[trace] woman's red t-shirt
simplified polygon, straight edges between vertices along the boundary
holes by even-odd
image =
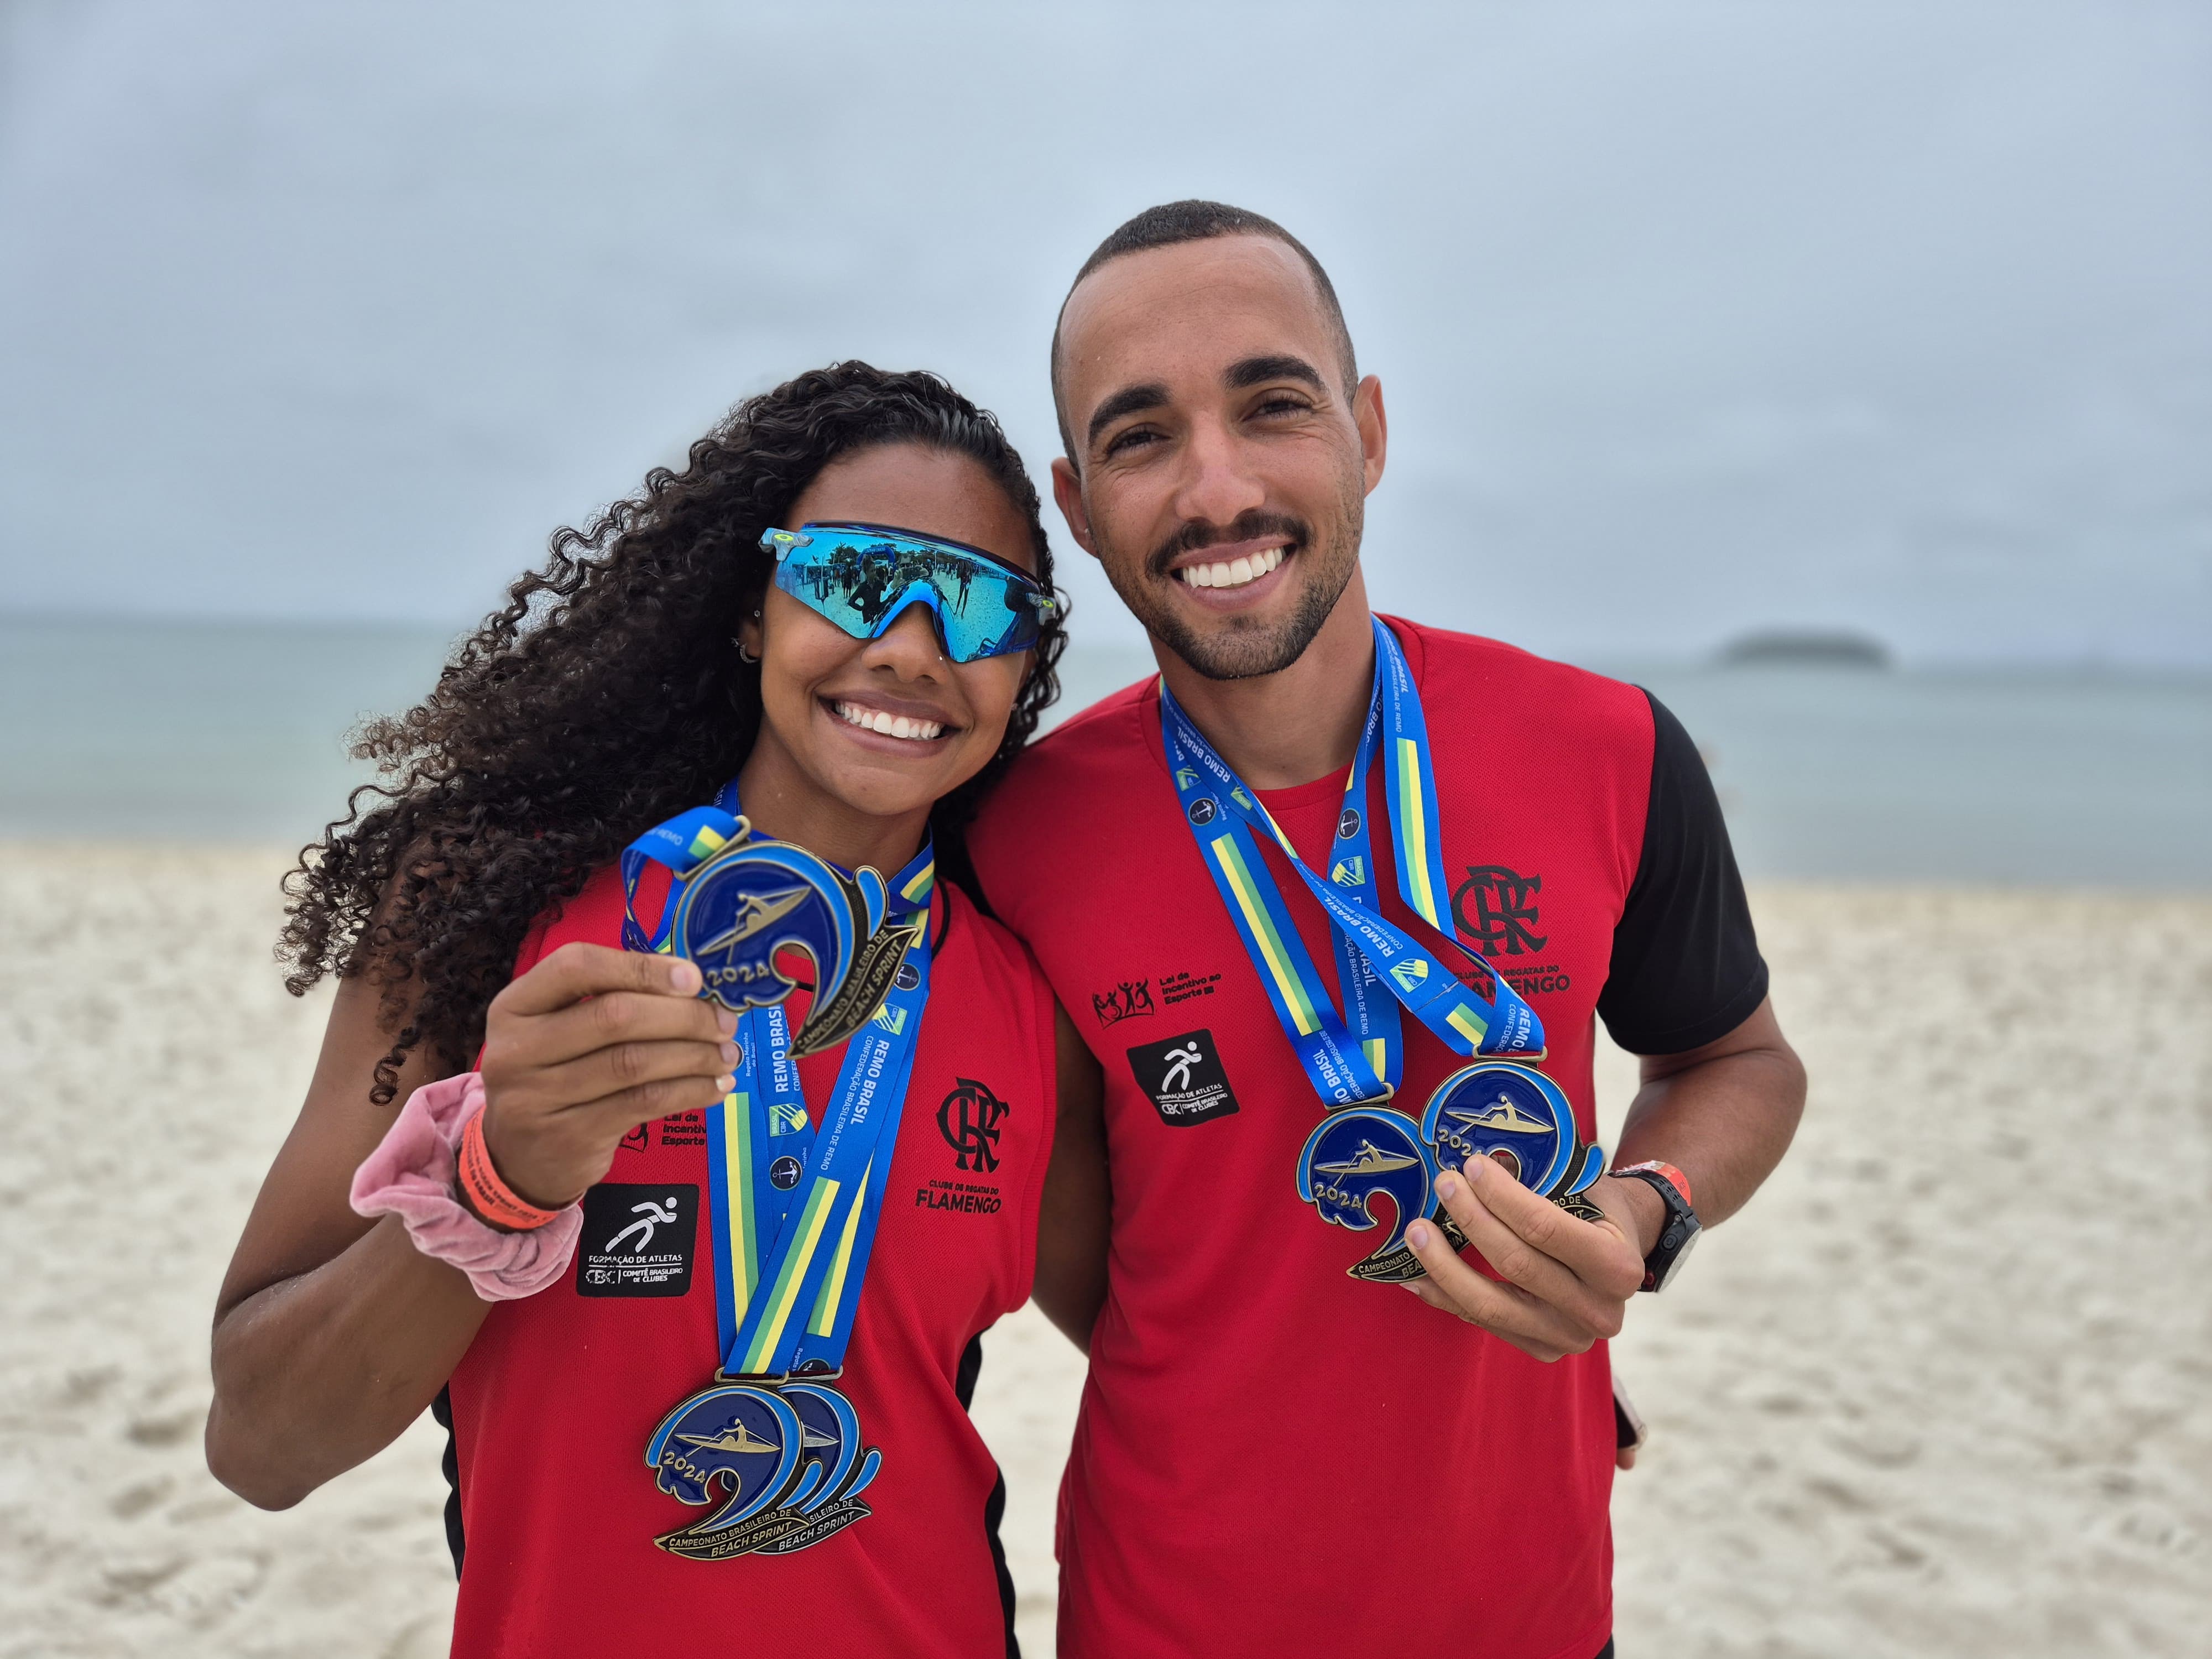
[[[856,1407],[866,1443],[882,1449],[883,1468],[866,1494],[872,1514],[797,1553],[702,1563],[662,1551],[652,1540],[704,1515],[660,1492],[643,1450],[667,1411],[712,1381],[718,1359],[706,1128],[701,1114],[645,1124],[623,1143],[604,1182],[586,1196],[586,1230],[568,1273],[539,1295],[494,1308],[449,1385],[465,1548],[453,1652],[471,1659],[681,1651],[971,1656],[1004,1650],[1011,1610],[994,1535],[999,1471],[965,1411],[975,1338],[1027,1299],[1055,1108],[1053,994],[1024,946],[943,884],[933,904],[933,980],[869,1272],[839,1388]],[[571,939],[618,946],[623,908],[620,879],[610,868],[534,930],[516,962],[517,974]],[[649,1242],[642,1269],[635,1232],[611,1255],[607,1235],[632,1222],[634,1199],[679,1217]],[[842,1048],[799,1063],[817,1123],[833,1087]]]

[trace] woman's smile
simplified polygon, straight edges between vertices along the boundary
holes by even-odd
[[[911,748],[943,740],[948,730],[957,733],[958,725],[939,711],[923,709],[915,705],[893,703],[877,696],[835,698],[825,696],[818,701],[859,740],[890,739],[894,747]],[[881,743],[871,741],[871,748],[882,748]]]

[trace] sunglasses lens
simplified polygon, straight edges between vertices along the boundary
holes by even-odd
[[[948,657],[963,663],[1026,649],[1038,639],[1042,625],[1034,588],[1015,574],[957,550],[904,541],[860,545],[817,531],[810,544],[787,552],[775,566],[775,584],[855,638],[872,638],[911,605],[919,603],[932,610]]]
[[[941,584],[937,590],[939,603],[939,623],[949,653],[956,660],[963,662],[1024,650],[1035,643],[1039,633],[1038,617],[1028,591],[993,574],[974,580],[964,592],[948,594]]]

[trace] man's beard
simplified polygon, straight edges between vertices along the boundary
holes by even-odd
[[[1335,533],[1325,543],[1316,542],[1310,525],[1292,516],[1249,510],[1224,529],[1199,520],[1186,523],[1152,553],[1141,574],[1125,579],[1111,559],[1103,562],[1118,593],[1153,636],[1204,678],[1224,682],[1277,673],[1296,662],[1327,622],[1357,565],[1364,518],[1364,497],[1352,487],[1340,499]],[[1158,597],[1153,581],[1182,580],[1167,574],[1168,562],[1182,553],[1218,544],[1247,541],[1271,536],[1289,538],[1285,560],[1299,584],[1290,616],[1270,621],[1231,614],[1199,626]]]

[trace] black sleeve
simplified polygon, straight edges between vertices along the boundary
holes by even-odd
[[[1608,976],[1596,1006],[1615,1042],[1631,1053],[1675,1054],[1728,1035],[1755,1012],[1768,993],[1768,971],[1758,948],[1745,893],[1715,790],[1697,748],[1678,720],[1646,690],[1654,725],[1654,750],[1646,821],[1638,871],[1613,935]]]

